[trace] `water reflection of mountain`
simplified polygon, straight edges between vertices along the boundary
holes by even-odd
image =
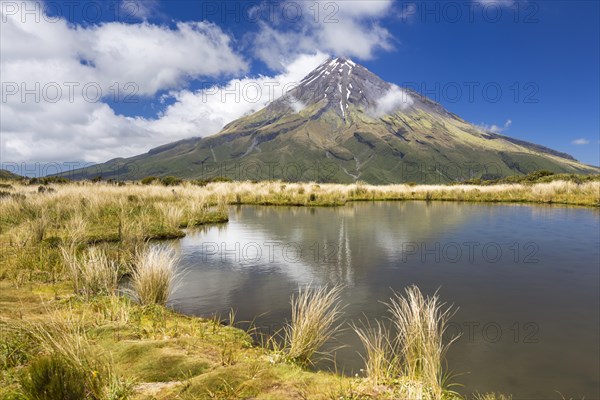
[[[333,208],[263,207],[243,207],[231,208],[230,223],[192,233],[180,243],[183,251],[190,264],[192,259],[199,259],[209,263],[240,271],[251,269],[265,272],[279,271],[298,284],[338,282],[352,287],[356,276],[374,267],[384,260],[388,262],[402,258],[402,252],[408,248],[410,243],[432,242],[442,233],[451,230],[468,219],[468,208],[455,203],[436,204],[434,208],[424,202],[397,202],[393,203],[353,203],[344,207]]]
[[[355,288],[356,280],[368,281],[367,275],[382,265],[389,265],[400,261],[409,243],[430,243],[438,239],[440,234],[455,229],[469,219],[470,207],[454,203],[398,202],[353,203],[343,207],[331,208],[271,207],[242,206],[230,209],[230,220],[228,224],[208,227],[192,232],[177,244],[182,253],[182,266],[186,271],[186,278],[174,298],[174,305],[184,312],[204,315],[215,312],[226,313],[232,306],[250,318],[266,311],[275,316],[278,308],[287,309],[289,296],[299,285],[314,284],[341,283],[352,288],[352,303],[367,301],[372,295],[366,284]],[[274,275],[281,275],[279,279],[272,279]]]

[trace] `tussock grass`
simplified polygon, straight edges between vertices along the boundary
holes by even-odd
[[[61,249],[64,261],[67,267],[68,272],[73,282],[75,292],[83,295],[87,297],[98,295],[111,295],[117,288],[119,276],[119,268],[116,262],[108,257],[105,251],[96,247],[89,247],[82,255],[78,255],[74,247],[62,247]]]
[[[226,201],[221,194],[191,185],[169,188],[162,186],[146,186],[131,184],[121,186],[105,183],[79,182],[75,183],[47,185],[51,190],[38,192],[37,187],[19,183],[12,184],[11,195],[0,197],[0,279],[10,279],[14,284],[19,286],[32,281],[41,282],[66,280],[81,274],[79,262],[85,257],[79,256],[85,247],[102,243],[115,243],[119,253],[116,259],[120,266],[131,262],[131,255],[148,240],[179,238],[185,235],[181,227],[228,221]],[[61,246],[69,250],[68,264],[74,268],[63,268]]]
[[[243,331],[222,324],[217,321],[180,315],[161,306],[141,306],[124,298],[113,296],[99,296],[89,299],[69,295],[66,288],[59,291],[60,301],[56,301],[56,294],[50,290],[45,290],[42,297],[9,287],[8,282],[0,282],[0,310],[12,323],[28,325],[28,330],[37,329],[42,335],[25,335],[20,343],[34,343],[30,357],[16,359],[6,371],[0,371],[0,398],[14,398],[9,395],[19,390],[19,380],[13,380],[11,376],[28,375],[30,369],[41,370],[39,360],[49,357],[67,360],[66,364],[77,372],[73,377],[94,377],[100,380],[99,391],[105,399],[149,398],[166,399],[180,398],[187,399],[213,398],[334,399],[369,399],[378,400],[430,398],[422,383],[399,376],[392,381],[374,385],[370,380],[324,372],[314,373],[284,358],[274,357],[273,352],[253,346],[251,337]],[[39,301],[47,301],[41,307],[50,306],[57,312],[40,312]],[[4,300],[18,298],[25,302],[8,302]],[[134,381],[136,394],[131,393]],[[445,398],[452,399],[452,395],[446,394]],[[94,399],[94,395],[83,397]]]
[[[333,338],[341,326],[339,320],[342,314],[342,309],[339,303],[342,287],[340,286],[313,288],[309,286],[300,290],[296,296],[292,296],[291,303],[292,312],[291,321],[284,329],[285,346],[287,351],[287,358],[299,364],[305,366],[313,363],[315,356],[326,342]]]
[[[411,398],[438,400],[444,398],[457,397],[457,394],[449,389],[448,376],[444,370],[446,353],[455,338],[444,344],[443,337],[449,319],[453,314],[452,307],[446,307],[440,301],[437,293],[426,298],[416,286],[406,288],[404,295],[395,292],[387,305],[393,329],[389,329],[380,321],[363,323],[360,325],[352,324],[353,329],[360,338],[366,353],[362,356],[365,362],[365,372],[372,385],[388,385],[401,379],[406,382],[402,385],[406,398]]]
[[[181,226],[184,217],[184,213],[183,209],[173,205],[166,205],[159,208],[162,214],[163,222],[168,229],[177,229]]]
[[[138,252],[135,258],[131,281],[131,290],[136,301],[142,305],[153,305],[151,304],[165,305],[179,278],[176,270],[178,258],[174,251],[168,247],[160,246],[154,246]]]
[[[398,377],[401,373],[398,357],[391,339],[391,335],[389,329],[380,321],[375,321],[375,323],[367,322],[360,325],[352,324],[352,328],[359,338],[365,350],[365,355],[361,355],[365,364],[365,372],[367,377],[376,385],[389,383]]]
[[[453,314],[452,307],[447,307],[441,302],[437,293],[432,296],[425,297],[415,285],[405,289],[405,296],[395,293],[388,304],[391,320],[396,330],[395,341],[404,376],[413,381],[422,382],[425,398],[441,399],[447,390],[447,376],[444,371],[445,356],[449,346],[456,338],[452,339],[449,343],[444,344],[443,337],[446,330],[448,321]]]
[[[84,242],[85,236],[88,228],[88,224],[84,217],[82,213],[76,211],[66,223],[65,225],[66,237],[66,242],[70,245],[68,246],[74,247]]]
[[[66,373],[67,378],[81,380],[81,382],[73,382],[75,388],[80,389],[86,399],[101,400],[122,399],[127,398],[131,391],[131,384],[116,374],[109,360],[104,359],[103,355],[96,355],[87,335],[86,316],[71,312],[65,315],[58,312],[49,312],[49,316],[42,322],[24,322],[18,323],[18,328],[28,336],[37,347],[38,358],[29,366],[28,373],[21,378],[21,385],[25,394],[32,398],[45,398],[46,393],[57,392],[55,385],[62,382],[55,376],[43,376],[49,374]]]

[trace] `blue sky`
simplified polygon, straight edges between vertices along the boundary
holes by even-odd
[[[79,1],[67,0],[28,3],[28,9],[9,7],[6,0],[2,4],[2,59],[1,162],[102,162],[111,158],[139,154],[154,146],[187,137],[214,134],[227,122],[262,106],[270,97],[250,104],[242,98],[232,102],[214,87],[243,88],[256,80],[264,90],[265,82],[283,83],[300,79],[327,56],[348,56],[388,81],[421,91],[468,121],[494,131],[570,153],[583,162],[600,165],[600,1],[549,1],[483,0],[461,2],[368,0],[303,2],[285,1],[159,1],[149,0]],[[63,89],[59,101],[47,101],[48,94],[22,96],[22,82],[27,88],[54,83]],[[82,100],[81,86],[91,83],[102,89],[103,97]],[[66,97],[65,82],[79,83],[72,99]],[[131,92],[131,103],[123,96]]]

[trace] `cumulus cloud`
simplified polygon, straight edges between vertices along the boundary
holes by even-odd
[[[282,73],[272,76],[247,77],[240,79],[234,79],[221,86],[214,85],[194,92],[187,90],[170,93],[176,102],[171,105],[156,119],[149,120],[138,118],[136,123],[149,131],[165,133],[171,138],[175,137],[182,138],[193,136],[207,136],[218,132],[228,123],[242,116],[259,110],[274,100],[285,95],[291,89],[299,83],[304,76],[323,62],[328,56],[322,53],[317,53],[313,55],[301,55],[288,65]],[[304,106],[293,98],[289,100],[290,106],[298,113]]]
[[[573,139],[572,144],[579,145],[586,145],[590,143],[591,142],[587,139],[583,138],[579,138],[579,139],[574,140]]]
[[[293,2],[294,7],[301,7],[297,15],[302,17],[285,22],[285,30],[280,26],[282,21],[261,21],[259,32],[251,35],[251,39],[255,45],[255,55],[273,69],[280,69],[291,59],[295,58],[299,54],[311,52],[317,50],[339,56],[355,57],[359,59],[366,60],[373,58],[375,52],[379,50],[388,51],[393,49],[392,34],[378,22],[383,18],[388,15],[392,7],[392,0],[363,0],[336,2],[321,0],[310,2]],[[283,2],[282,10],[287,6],[291,1]]]
[[[501,133],[509,129],[512,124],[512,120],[508,119],[503,126],[499,126],[495,124],[490,125],[482,123],[479,126],[481,129],[487,132],[496,133]]]
[[[377,106],[370,112],[372,116],[378,117],[392,113],[399,110],[404,110],[411,106],[414,102],[411,96],[404,90],[396,85],[392,85],[385,95],[380,98],[377,102]]]
[[[204,76],[214,76],[244,72],[247,68],[247,63],[231,49],[231,39],[216,25],[205,22],[178,22],[175,29],[145,22],[134,24],[108,23],[86,27],[68,24],[63,18],[53,23],[42,18],[37,23],[33,17],[22,22],[19,14],[3,15],[1,62],[3,81],[35,83],[63,82],[96,83],[106,90],[115,83],[135,83],[140,95],[153,95],[159,91],[182,87],[188,80]]]
[[[3,161],[32,161],[81,160],[99,162],[119,156],[130,156],[145,151],[150,147],[182,138],[181,132],[172,136],[153,129],[148,120],[117,115],[106,102],[121,93],[152,97],[161,92],[182,90],[191,79],[218,77],[247,71],[246,61],[232,49],[231,38],[217,26],[206,22],[180,22],[171,27],[142,22],[134,24],[112,23],[85,26],[70,24],[63,19],[55,19],[28,17],[23,21],[20,14],[2,14],[2,34],[0,38],[2,89],[0,132],[0,155]]]

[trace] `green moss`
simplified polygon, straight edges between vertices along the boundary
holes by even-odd
[[[115,362],[118,369],[137,380],[144,382],[166,382],[183,380],[190,376],[198,376],[211,368],[211,360],[199,354],[194,354],[186,349],[189,344],[179,340],[173,340],[162,343],[153,341],[143,342],[116,343],[112,350],[117,354]]]

